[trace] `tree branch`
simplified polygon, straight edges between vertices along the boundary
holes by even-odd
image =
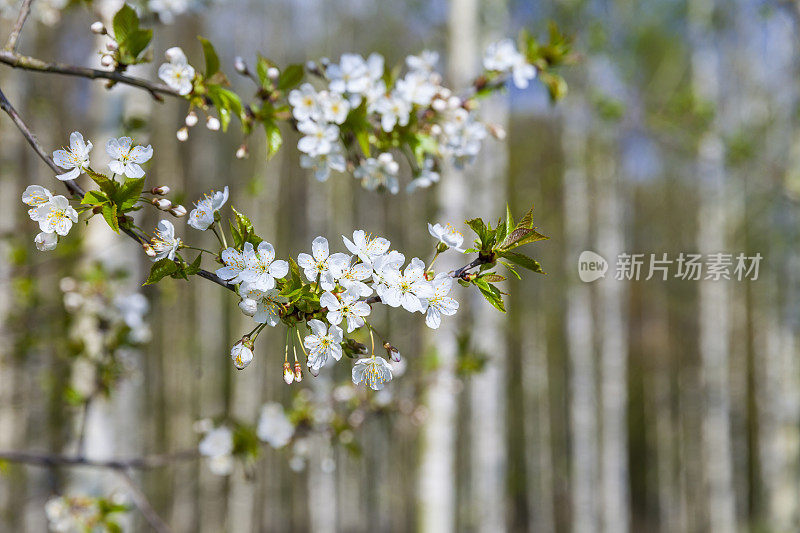
[[[25,123],[0,89],[0,108],[7,113],[30,145],[41,159],[56,173],[61,173],[61,169],[57,166],[49,155],[44,150],[26,123]],[[197,272],[199,276],[213,282],[234,292],[236,292],[235,288],[211,272],[202,269]],[[71,180],[68,180],[63,182],[69,191],[75,198],[79,199],[83,197],[85,192],[78,184]],[[140,244],[147,242],[147,238],[134,230],[129,228],[120,228],[124,233]]]
[[[32,0],[23,0],[19,14],[5,46],[5,50],[12,52],[14,52],[23,26],[30,12],[31,8]]]
[[[120,476],[126,484],[128,488],[136,506],[141,512],[154,531],[158,533],[168,533],[172,530],[157,513],[152,506],[144,493],[133,480],[129,473],[124,470],[118,470]]]
[[[146,470],[166,466],[176,461],[194,460],[198,457],[197,451],[193,449],[169,454],[150,455],[125,459],[97,460],[90,459],[84,456],[71,456],[42,452],[0,451],[0,461],[28,464],[45,467],[68,466],[80,466],[118,470],[132,469],[139,470]]]
[[[0,62],[15,68],[33,71],[53,73],[91,79],[106,79],[113,83],[120,83],[146,90],[152,94],[156,99],[161,99],[160,94],[172,96],[179,96],[175,90],[163,84],[151,82],[147,80],[125,75],[118,71],[109,71],[54,62],[48,62],[35,58],[19,54],[10,49],[0,50]]]

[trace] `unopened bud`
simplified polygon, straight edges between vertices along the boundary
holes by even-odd
[[[387,351],[388,355],[392,360],[399,363],[401,359],[401,355],[398,349],[390,344],[389,342],[384,343],[384,347]]]
[[[289,362],[285,361],[283,366],[284,380],[288,386],[294,381],[294,373]]]
[[[253,346],[253,342],[246,334],[239,342],[235,344],[231,350],[231,357],[237,369],[241,370],[248,366],[253,359],[253,354],[252,350]]]
[[[248,72],[247,66],[244,60],[241,56],[236,56],[234,60],[234,67],[237,72],[244,75]]]
[[[447,99],[452,95],[452,91],[449,88],[443,87],[439,89],[439,96],[443,99]]]
[[[257,301],[253,299],[247,298],[243,298],[238,304],[240,308],[244,314],[251,317],[255,315],[257,311]]]
[[[452,96],[448,98],[447,102],[448,106],[452,109],[455,109],[461,106],[462,102],[460,98],[457,96]]]
[[[151,203],[159,209],[164,211],[168,210],[172,208],[172,202],[165,198],[153,198]]]
[[[93,23],[92,23],[90,27],[91,32],[98,35],[104,35],[108,32],[107,31],[104,25],[101,21],[97,21]]]
[[[307,70],[312,73],[317,73],[319,72],[317,64],[314,61],[310,60],[306,62],[305,66],[306,70]]]
[[[236,154],[236,158],[241,159],[248,157],[248,150],[246,145],[242,144],[237,150],[235,156]]]
[[[169,211],[172,215],[179,218],[184,216],[188,213],[187,212],[186,208],[182,205],[174,205]]]
[[[190,111],[187,115],[185,119],[185,122],[186,126],[191,127],[195,126],[199,120],[197,115],[194,111]]]
[[[183,142],[187,140],[188,138],[188,128],[186,127],[182,127],[177,131],[176,136],[179,141]]]
[[[295,361],[294,366],[294,380],[298,383],[302,381],[302,369],[300,363],[297,361]]]
[[[441,134],[442,133],[442,129],[440,125],[438,124],[433,124],[431,127],[431,134],[435,136],[437,136]]]
[[[101,65],[105,67],[110,67],[114,65],[114,60],[112,56],[108,55],[103,55],[101,58]]]
[[[274,81],[280,76],[280,70],[275,67],[271,67],[267,69],[267,77]]]
[[[106,49],[111,52],[118,50],[118,44],[114,41],[106,43]]]
[[[441,99],[435,99],[431,104],[431,106],[434,110],[438,112],[442,112],[447,108],[447,104],[445,100]]]
[[[146,243],[142,243],[142,247],[148,257],[155,257],[156,253],[152,246],[149,243],[145,242]]]
[[[165,51],[165,57],[167,61],[171,63],[184,55],[180,47],[171,47]]]
[[[487,127],[491,135],[495,138],[502,141],[506,138],[506,130],[499,125],[493,124],[488,124]]]
[[[170,188],[167,186],[158,186],[160,187],[156,187],[152,188],[150,192],[155,195],[162,195],[160,196],[166,195],[170,192]]]
[[[212,116],[208,116],[206,122],[206,126],[209,130],[214,131],[216,131],[220,129],[220,122],[217,118]]]
[[[308,366],[309,373],[314,377],[316,377],[318,376],[320,372],[320,368],[318,367]]]

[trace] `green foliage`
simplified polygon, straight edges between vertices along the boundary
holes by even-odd
[[[171,260],[168,258],[163,258],[152,265],[151,270],[147,279],[144,284],[145,285],[155,284],[156,283],[165,277],[170,276],[177,272],[179,268],[175,261]]]
[[[305,74],[304,68],[302,64],[293,64],[286,67],[279,77],[278,82],[277,89],[281,91],[288,91],[300,84]]]
[[[125,228],[129,222],[123,215],[130,211],[136,210],[145,182],[145,178],[127,179],[121,184],[100,173],[87,168],[87,173],[101,189],[87,191],[82,200],[82,205],[92,206],[95,212],[101,213],[111,229],[119,233],[121,225]]]
[[[205,60],[205,70],[204,74],[207,79],[210,78],[220,70],[220,61],[215,49],[210,41],[198,35],[198,39],[201,43]]]
[[[124,66],[147,62],[151,59],[144,52],[152,39],[153,33],[152,29],[140,29],[139,24],[140,22],[135,10],[125,3],[120,10],[116,13],[113,19],[113,33],[118,45],[115,59],[118,64]]]

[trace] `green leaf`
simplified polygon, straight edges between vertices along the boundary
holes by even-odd
[[[512,215],[509,204],[507,202],[506,209],[506,218],[505,225],[506,229],[505,233],[506,235],[512,232],[514,225],[513,215]]]
[[[481,278],[477,278],[473,282],[479,289],[481,293],[488,302],[500,311],[504,313],[506,312],[502,298],[502,292],[495,286]]]
[[[130,35],[138,30],[139,26],[139,20],[138,16],[133,8],[125,3],[113,17],[113,27],[114,37],[117,42],[120,43],[124,42]]]
[[[305,74],[304,67],[302,64],[291,64],[284,69],[278,80],[277,88],[282,91],[286,91],[298,85],[302,80]]]
[[[219,58],[211,42],[200,36],[197,37],[201,42],[205,59],[205,77],[208,78],[219,71],[220,63]]]
[[[267,160],[270,160],[279,150],[282,144],[282,135],[278,125],[272,119],[264,121],[264,126],[266,137],[266,150]]]
[[[533,229],[533,211],[534,207],[532,206],[519,222],[514,229],[526,228],[527,229]]]
[[[200,269],[200,266],[202,257],[202,253],[199,253],[196,258],[189,266],[185,268],[185,273],[188,275],[196,275]]]
[[[479,279],[489,282],[501,282],[507,279],[503,276],[493,272],[489,272],[479,276]]]
[[[520,253],[507,251],[502,251],[497,253],[503,258],[507,259],[517,265],[537,273],[545,274],[540,264],[536,261]]]
[[[103,205],[102,213],[104,218],[108,224],[115,232],[119,233],[119,223],[118,218],[117,205],[112,203],[108,203]]]
[[[129,179],[125,181],[113,197],[114,202],[116,203],[120,212],[124,212],[132,208],[138,201],[144,187],[145,177],[134,179]]]
[[[87,205],[101,205],[110,201],[106,194],[101,191],[91,190],[86,192],[80,204]]]
[[[156,283],[165,277],[170,276],[179,270],[176,263],[168,258],[163,258],[152,265],[149,276],[143,285],[147,285]]]
[[[503,242],[496,248],[499,250],[508,250],[530,243],[548,239],[550,238],[532,229],[520,228],[515,230],[505,238]]]
[[[131,32],[124,40],[119,42],[121,56],[127,56],[123,62],[127,64],[136,63],[140,55],[148,46],[152,39],[153,33],[153,29],[138,29]]]
[[[355,132],[356,138],[363,153],[365,157],[370,157],[371,150],[368,130],[364,129],[360,129]]]
[[[116,192],[119,186],[117,183],[105,175],[96,172],[90,169],[86,169],[86,172],[108,197],[112,198]]]
[[[514,267],[511,263],[504,261],[500,261],[506,268],[507,269],[519,280],[523,279],[522,278],[521,276]]]
[[[259,54],[257,58],[256,69],[257,74],[262,86],[266,87],[271,84],[271,80],[269,80],[268,72],[269,68],[275,67],[275,63]]]

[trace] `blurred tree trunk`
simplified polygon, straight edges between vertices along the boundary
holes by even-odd
[[[505,532],[508,495],[506,476],[507,441],[506,436],[506,373],[508,350],[505,325],[508,317],[488,304],[477,291],[472,291],[470,304],[472,311],[469,328],[472,332],[473,350],[487,357],[485,368],[470,378],[470,383],[471,513],[476,532]],[[504,212],[508,175],[508,144],[490,139],[485,142],[477,162],[470,169],[468,174],[471,182],[470,198],[480,198],[480,207],[472,205],[466,218],[479,216],[488,222],[499,217]],[[475,31],[480,34],[483,46],[478,50],[475,44],[464,46],[472,55],[468,72],[464,64],[464,78],[476,76],[476,60],[485,46],[504,37],[508,27],[508,14],[505,0],[487,0],[480,4],[481,27]],[[495,124],[504,130],[508,130],[508,97],[503,94],[482,103],[480,114],[486,122]],[[515,424],[511,429],[525,431],[522,426]],[[447,222],[456,223],[461,221],[448,218]],[[465,83],[458,83],[455,87],[462,87]]]
[[[705,402],[703,415],[702,434],[707,490],[708,528],[716,532],[727,533],[735,531],[736,524],[730,427],[729,355],[730,347],[728,282],[723,281],[704,280],[699,282],[699,346]],[[700,199],[697,241],[698,250],[707,258],[709,254],[726,251],[726,178],[724,164],[724,148],[716,121],[699,139],[696,167]],[[721,108],[719,55],[712,31],[713,0],[689,0],[689,19],[690,35],[693,48],[691,60],[693,90],[696,97],[710,104],[718,116]]]
[[[422,450],[420,472],[419,512],[420,530],[426,533],[446,533],[455,530],[455,443],[457,403],[456,398],[456,380],[454,371],[458,350],[458,326],[462,321],[459,314],[450,319],[442,321],[442,326],[432,335],[436,355],[437,367],[430,377],[425,399],[428,415],[422,431]],[[454,87],[464,87],[475,70],[478,33],[478,0],[451,0],[449,5],[448,40],[448,79]],[[445,168],[438,189],[440,220],[457,222],[464,220],[469,191],[463,174],[451,168]],[[441,257],[439,267],[443,271],[460,267],[457,254],[449,253]]]
[[[589,286],[570,276],[571,282],[567,289],[567,348],[569,364],[569,389],[571,440],[571,469],[572,529],[575,533],[588,533],[597,531],[599,526],[597,493],[598,483],[598,457],[597,438],[598,432],[593,335],[592,304]],[[590,240],[589,199],[586,160],[587,133],[589,124],[587,104],[578,96],[574,96],[572,102],[566,102],[562,141],[565,159],[564,180],[564,229],[566,244],[565,270],[574,272],[577,259],[582,251],[587,250]]]

